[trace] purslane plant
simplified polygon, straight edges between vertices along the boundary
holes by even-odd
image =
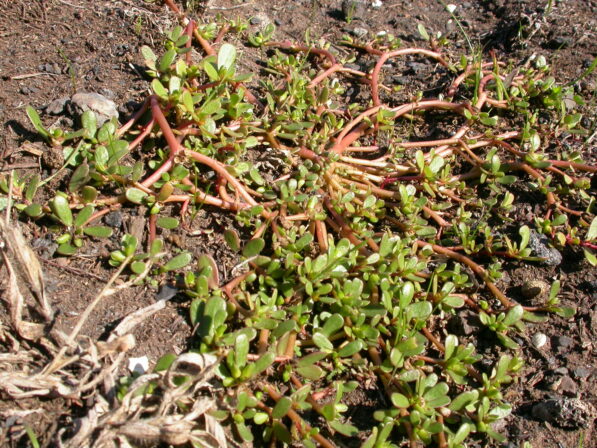
[[[230,272],[221,273],[211,256],[199,257],[196,267],[184,273],[197,351],[218,355],[223,407],[217,415],[232,422],[240,439],[332,446],[334,437],[354,437],[356,429],[343,402],[357,379],[375,379],[384,389],[388,402],[374,414],[378,422],[364,446],[391,446],[406,438],[412,448],[420,443],[459,448],[471,433],[499,438],[490,425],[510,411],[500,391],[522,367],[518,358],[503,354],[488,372],[476,366],[480,358],[472,346],[446,331],[445,318],[466,307],[478,313],[480,320],[504,346],[515,351],[514,331],[522,331],[522,320],[538,320],[537,312],[555,311],[568,316],[570,312],[558,306],[556,285],[545,306],[525,307],[505,295],[494,283],[500,276],[499,257],[540,262],[528,246],[531,222],[514,230],[511,212],[517,199],[508,187],[520,182],[543,198],[537,227],[559,245],[581,246],[593,264],[597,224],[588,178],[597,168],[582,161],[579,154],[567,154],[547,145],[545,136],[579,124],[576,113],[563,104],[564,90],[549,77],[544,63],[512,72],[501,62],[452,61],[448,53],[420,48],[401,48],[394,39],[378,39],[365,45],[347,38],[342,42],[356,51],[352,61],[375,61],[370,74],[349,66],[329,49],[273,40],[273,27],[249,38],[250,45],[261,48],[269,57],[258,80],[236,72],[237,47],[220,41],[238,25],[200,26],[185,17],[171,0],[164,2],[180,17],[181,25],[166,35],[165,52],[159,57],[148,47],[142,48],[153,92],[134,116],[121,127],[110,121],[98,129],[88,115],[78,135],[45,130],[35,112],[29,113],[35,127],[54,146],[71,139],[78,145],[65,151],[65,169],[73,169],[68,186],[46,205],[33,201],[40,179],[0,187],[21,199],[20,208],[35,219],[52,218],[67,229],[56,239],[74,237],[76,247],[84,234],[103,237],[89,225],[116,208],[143,206],[147,212],[149,253],[137,254],[130,266],[133,276],[145,271],[164,254],[158,228],[175,229],[190,225],[193,207],[210,206],[234,213],[245,238],[232,229],[223,236],[242,261]],[[412,102],[395,105],[382,78],[388,60],[407,57],[423,57],[453,80],[440,99],[415,95]],[[459,129],[441,139],[420,140],[399,133],[432,115],[453,117]],[[356,82],[371,90],[371,102],[350,103],[344,93]],[[185,251],[157,269],[157,275],[186,267],[192,259]],[[552,109],[560,121],[550,130],[539,124],[537,112]],[[254,158],[266,153],[277,161],[266,174]],[[112,252],[110,263],[117,266],[126,252],[126,239],[121,249]],[[324,418],[318,427],[304,420],[308,409]],[[206,55],[197,63],[190,51],[196,44]],[[161,216],[177,204],[181,217]],[[285,391],[278,389],[279,380],[290,384]],[[75,219],[70,209],[81,209]]]

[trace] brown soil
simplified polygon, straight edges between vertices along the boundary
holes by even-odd
[[[14,0],[1,0],[0,5],[0,122],[2,126],[0,145],[0,171],[30,173],[39,169],[44,177],[50,172],[47,154],[40,161],[35,151],[47,151],[25,117],[26,104],[42,109],[52,101],[79,91],[100,92],[120,105],[121,121],[130,114],[147,91],[149,82],[142,76],[141,45],[158,47],[163,31],[172,28],[176,18],[157,3],[128,0]],[[564,251],[564,261],[557,269],[506,262],[500,287],[521,302],[520,286],[526,279],[561,280],[563,303],[579,308],[574,319],[551,317],[548,323],[529,325],[528,338],[519,340],[527,364],[518,383],[506,390],[515,410],[500,431],[507,435],[510,448],[528,441],[535,447],[597,447],[594,420],[585,428],[563,429],[532,416],[533,405],[550,397],[574,396],[597,407],[595,364],[597,357],[597,276],[576,250]],[[517,65],[533,54],[546,56],[557,79],[572,80],[580,76],[597,54],[597,2],[589,0],[554,1],[551,11],[546,10],[547,1],[513,0],[480,0],[460,3],[457,12],[471,41]],[[469,51],[462,34],[438,0],[384,1],[380,9],[369,9],[363,18],[348,24],[343,20],[339,0],[254,1],[245,3],[229,0],[186,2],[196,8],[194,14],[207,21],[216,14],[248,18],[261,13],[276,23],[279,38],[302,40],[308,30],[313,41],[323,38],[332,42],[356,27],[365,27],[372,35],[383,30],[395,34],[407,45],[425,46],[417,31],[417,23],[424,23],[429,33],[443,32],[461,52]],[[132,219],[129,208],[122,209],[123,226],[105,243],[89,245],[78,255],[69,259],[49,258],[43,265],[52,303],[59,312],[56,326],[68,330],[112,273],[105,262],[108,252],[117,248],[120,238]],[[132,356],[147,355],[152,363],[165,353],[186,351],[192,331],[184,298],[174,301],[136,330],[137,346]],[[222,230],[235,223],[230,216],[204,209],[193,226],[208,231],[195,236],[181,230],[168,239],[169,248],[180,246],[195,253],[212,253],[225,276],[236,262],[224,248]],[[130,313],[155,301],[156,290],[140,286],[109,298],[97,308],[82,333],[97,339]],[[15,407],[22,409],[41,408],[43,412],[26,418],[44,446],[52,445],[57,426],[67,424],[78,414],[77,405],[61,400],[42,400],[14,403],[0,396],[0,414]],[[400,75],[404,95],[410,95],[423,88],[442,87],[442,79],[430,80],[423,74],[397,66],[384,76]],[[359,406],[374,410],[377,394],[362,393],[349,399],[357,425],[365,430],[371,413],[357,412]],[[586,127],[595,131],[595,75],[577,83],[577,89],[589,102]],[[43,248],[48,229],[24,222],[23,231],[43,259],[48,257]],[[27,446],[21,426],[1,425],[0,439],[10,446]],[[530,336],[540,330],[550,341],[539,350],[531,347]],[[67,116],[41,115],[48,126],[60,119],[66,126],[72,124]],[[530,200],[527,208],[520,211],[521,220],[531,212],[533,204]],[[483,355],[482,336],[472,338]]]

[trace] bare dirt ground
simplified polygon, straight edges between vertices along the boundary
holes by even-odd
[[[56,166],[25,116],[25,106],[31,105],[40,110],[44,123],[74,124],[67,114],[52,115],[43,111],[53,101],[80,91],[100,93],[117,103],[122,121],[134,111],[149,87],[143,73],[143,59],[139,50],[142,45],[158,48],[164,31],[175,25],[175,17],[158,3],[129,0],[54,0],[14,1],[0,0],[0,170],[5,176],[13,169],[23,173],[40,172],[45,178]],[[526,339],[519,339],[526,364],[520,380],[506,391],[514,411],[499,431],[508,437],[507,448],[530,442],[533,447],[597,447],[594,419],[585,427],[562,428],[531,412],[535,405],[553,397],[573,397],[596,406],[597,276],[578,251],[566,249],[560,266],[548,267],[510,262],[504,264],[504,277],[498,285],[514,298],[521,298],[520,287],[527,279],[562,280],[562,302],[578,308],[572,320],[554,316],[546,323],[529,325]],[[457,12],[471,41],[515,64],[522,64],[530,55],[545,55],[556,79],[572,80],[580,76],[597,55],[597,2],[593,0],[550,1],[498,0],[457,2]],[[467,52],[467,42],[441,3],[435,0],[384,1],[380,8],[368,8],[363,17],[348,24],[343,18],[339,0],[251,1],[218,0],[187,2],[197,19],[208,21],[217,14],[245,18],[258,17],[253,27],[265,20],[275,22],[280,39],[302,40],[308,31],[313,42],[320,38],[333,41],[362,27],[372,35],[382,31],[393,33],[407,45],[424,45],[417,31],[417,23],[423,23],[429,32],[440,32],[448,37],[455,49]],[[86,251],[68,259],[53,255],[52,236],[32,222],[22,222],[23,233],[40,257],[53,307],[59,311],[55,326],[68,331],[76,322],[77,317],[111,275],[105,259],[136,220],[125,208],[111,217],[114,235],[106,241],[86,247]],[[70,426],[86,404],[51,399],[14,401],[0,395],[0,444],[7,446],[29,446],[22,425],[31,425],[43,446],[53,446],[57,429]],[[134,331],[138,343],[131,356],[147,355],[152,363],[165,353],[187,351],[192,333],[185,299],[180,296]],[[195,226],[214,231],[194,235],[178,230],[166,235],[169,247],[182,247],[194,253],[210,252],[226,272],[237,262],[223,247],[222,231],[233,221],[228,215],[205,208]],[[81,332],[93,338],[100,338],[131,312],[155,302],[156,290],[139,286],[108,298],[98,307]],[[583,125],[594,133],[597,122],[596,94],[597,85],[594,74],[574,85],[588,102]],[[385,76],[399,76],[406,92],[416,91],[426,84],[425,75],[412,68]],[[533,348],[529,336],[538,332],[546,334],[549,343],[540,348]],[[534,205],[531,200],[517,213],[522,223],[532,215]],[[14,410],[41,409],[28,417],[9,417]],[[363,396],[350,406],[370,406],[371,397]],[[483,355],[483,336],[469,336]],[[569,135],[558,144],[575,145],[575,136]],[[354,417],[366,421],[368,417],[357,412]],[[593,140],[592,155],[594,162],[597,151]]]

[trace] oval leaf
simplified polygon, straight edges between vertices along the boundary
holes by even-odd
[[[218,53],[217,65],[218,69],[224,68],[228,70],[231,68],[234,63],[236,56],[236,49],[232,44],[224,43],[221,47]]]
[[[141,204],[143,200],[147,195],[147,193],[143,192],[143,191],[136,188],[129,188],[128,190],[127,188],[125,195],[127,199],[131,202],[138,204]]]
[[[189,252],[185,252],[176,256],[170,260],[162,267],[162,271],[170,271],[180,269],[188,265],[192,261],[192,256]]]
[[[168,229],[173,229],[177,228],[179,224],[179,220],[177,218],[169,217],[158,217],[156,221],[156,225],[161,228]]]
[[[61,223],[68,227],[73,226],[73,218],[72,213],[69,206],[68,200],[64,197],[59,195],[54,198],[49,204],[51,209],[55,216],[59,219]]]
[[[272,418],[283,418],[288,412],[292,406],[292,400],[287,397],[282,397],[275,405],[272,411]]]
[[[265,241],[261,238],[256,238],[249,241],[245,246],[243,250],[243,256],[249,258],[258,255],[262,251],[265,246]]]
[[[90,226],[92,227],[87,227],[83,229],[83,231],[86,235],[95,237],[100,238],[109,238],[112,234],[113,232],[112,228],[105,226]]]
[[[408,398],[402,394],[398,393],[392,393],[391,398],[392,403],[395,407],[402,408],[408,408],[410,404]]]

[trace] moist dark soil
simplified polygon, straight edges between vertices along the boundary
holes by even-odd
[[[53,156],[35,133],[24,112],[28,104],[39,110],[46,125],[77,126],[66,112],[53,115],[44,111],[52,101],[80,92],[98,92],[117,103],[122,123],[137,107],[150,87],[143,73],[142,45],[160,49],[163,32],[176,25],[176,18],[158,2],[126,0],[0,0],[0,124],[0,171],[6,174],[13,170],[28,176],[37,171],[46,178],[62,162],[52,163]],[[528,441],[535,447],[597,447],[592,406],[597,408],[597,337],[597,274],[576,250],[565,250],[559,266],[505,262],[500,288],[525,305],[520,286],[528,279],[561,280],[563,305],[577,307],[577,314],[568,320],[554,315],[545,323],[528,325],[528,332],[518,338],[526,365],[518,382],[507,389],[505,394],[515,409],[498,430],[507,437],[506,447],[517,447]],[[548,1],[506,0],[459,1],[456,13],[469,40],[487,56],[492,50],[499,59],[522,65],[532,56],[545,56],[556,79],[566,81],[578,79],[597,55],[597,0]],[[407,46],[426,46],[417,30],[417,24],[424,24],[429,33],[442,32],[456,52],[469,53],[467,40],[438,0],[383,1],[379,8],[370,7],[359,17],[347,24],[339,0],[186,1],[191,15],[207,22],[218,14],[252,20],[253,29],[269,21],[276,23],[278,39],[304,40],[307,33],[313,43],[321,39],[332,42],[363,27],[371,37],[382,31],[394,34]],[[29,221],[21,221],[22,232],[41,258],[53,307],[59,311],[56,326],[67,331],[113,273],[106,262],[110,251],[117,249],[121,236],[139,221],[132,208],[124,208],[104,218],[104,224],[114,227],[114,235],[106,241],[86,245],[84,250],[69,259],[53,255],[52,238],[45,226]],[[22,430],[23,422],[31,426],[43,446],[52,446],[58,427],[70,425],[83,404],[49,399],[14,402],[0,395],[0,416],[9,416],[11,408],[41,410],[20,420],[0,418],[0,445],[28,446]],[[147,356],[152,364],[164,353],[187,351],[192,333],[185,299],[180,295],[135,331],[137,345],[131,356]],[[195,254],[210,253],[226,278],[237,261],[223,242],[223,230],[235,224],[233,216],[205,207],[187,229],[164,234],[168,251],[189,250]],[[83,334],[99,339],[129,313],[155,302],[159,289],[139,286],[103,300],[84,327]],[[422,90],[429,96],[443,88],[449,80],[427,72],[416,58],[393,66],[384,76],[403,86],[398,96],[384,101],[401,103]],[[373,411],[387,404],[374,385],[348,397],[349,415],[359,428],[367,432]],[[588,100],[583,127],[595,130],[596,111],[595,104],[596,81],[594,73],[576,83],[574,89]],[[460,335],[476,344],[481,355],[495,356],[483,333],[470,335],[464,326],[472,325],[465,313],[452,322]],[[531,226],[536,198],[523,196],[516,214],[520,224]],[[422,136],[437,138],[448,136],[457,123],[443,122],[439,115]],[[589,409],[586,419],[551,405],[561,399],[580,402]],[[529,338],[539,332],[547,336],[546,344],[536,349]],[[594,140],[585,157],[594,163],[597,153]],[[574,136],[568,136],[553,144],[574,145]],[[258,70],[257,66],[242,66],[241,71]],[[264,167],[275,162],[263,160]]]

